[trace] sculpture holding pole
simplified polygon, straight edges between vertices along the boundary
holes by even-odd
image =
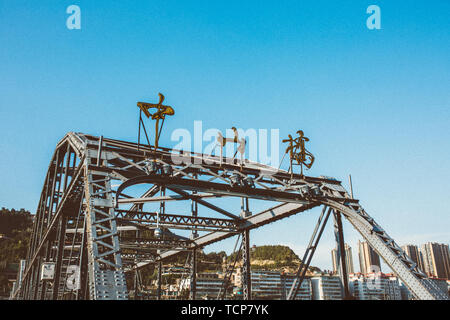
[[[301,175],[303,175],[303,164],[309,170],[312,166],[315,159],[313,155],[307,150],[304,143],[309,141],[309,138],[305,137],[303,130],[297,131],[298,137],[294,139],[289,133],[288,139],[282,140],[283,143],[289,143],[285,153],[289,153],[290,159],[290,170],[293,175],[293,161],[296,161],[298,166],[299,164],[301,168]]]

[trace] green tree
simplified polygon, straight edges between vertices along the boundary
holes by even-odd
[[[2,208],[0,211],[0,233],[3,236],[0,240],[0,292],[4,294],[9,293],[10,289],[9,282],[6,273],[12,266],[17,267],[19,260],[26,258],[28,248],[31,234],[32,220],[31,213],[22,209],[19,210]]]

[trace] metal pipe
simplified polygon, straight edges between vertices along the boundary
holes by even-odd
[[[349,176],[349,185],[351,198],[354,199],[353,193],[352,180],[350,173]]]
[[[101,165],[100,160],[101,162],[101,158],[103,143],[103,136],[100,136],[99,143],[97,159],[97,163],[96,161],[97,166],[100,166]]]

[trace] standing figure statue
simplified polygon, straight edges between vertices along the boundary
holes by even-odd
[[[288,142],[289,144],[286,150],[286,154],[289,152],[290,157],[291,165],[290,169],[292,170],[293,163],[292,162],[294,159],[301,168],[301,173],[303,176],[303,164],[309,170],[312,166],[315,159],[313,155],[308,151],[306,150],[305,143],[309,141],[309,138],[305,137],[303,130],[297,131],[298,137],[294,139],[289,133],[288,137],[290,138],[281,141],[284,143]]]
[[[217,141],[220,146],[221,153],[220,157],[220,161],[222,164],[223,154],[223,148],[227,143],[228,142],[236,144],[237,146],[236,152],[234,153],[233,160],[239,151],[241,158],[241,165],[244,161],[243,160],[244,152],[245,154],[246,140],[243,138],[239,139],[238,130],[234,127],[232,127],[233,132],[235,137],[231,138],[225,138],[220,131],[218,132]]]
[[[159,93],[159,103],[155,104],[143,102],[138,102],[137,105],[140,109],[140,111],[144,113],[147,118],[151,118],[152,120],[156,120],[155,127],[155,151],[158,147],[158,143],[160,135],[164,122],[166,115],[174,115],[174,110],[172,107],[168,106],[162,104],[165,98],[163,94]],[[156,112],[152,114],[148,110],[152,108],[156,108]],[[159,126],[159,122],[162,118],[162,123],[160,128]],[[143,123],[140,116],[140,124]]]

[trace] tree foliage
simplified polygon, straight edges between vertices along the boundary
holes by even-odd
[[[264,260],[273,260],[276,262],[281,263],[286,262],[284,263],[289,263],[295,260],[299,260],[299,258],[289,247],[281,245],[263,245],[265,246],[253,247],[251,251],[251,259]]]
[[[8,237],[13,237],[17,231],[23,231],[31,227],[32,223],[32,218],[30,212],[21,209],[18,211],[14,209],[9,210],[3,207],[0,211],[0,233]]]
[[[14,264],[17,268],[18,261],[26,258],[31,233],[32,221],[31,213],[22,209],[18,211],[13,209],[9,210],[3,207],[0,211],[0,234],[2,234],[2,238],[0,240],[0,292],[3,294],[9,292],[8,280],[6,273]]]
[[[22,259],[26,258],[32,226],[32,215],[27,211],[23,209],[18,210],[1,208],[0,213],[0,233],[3,237],[0,241],[0,292],[4,293],[9,292],[8,281],[5,272],[12,264],[16,264]],[[289,247],[281,245],[263,245],[265,246],[252,247],[250,252],[251,260],[267,261],[271,262],[261,265],[252,265],[252,270],[263,269],[269,269],[287,266],[294,266],[301,260]],[[224,251],[205,253],[201,250],[197,250],[197,272],[213,272],[222,271],[224,260],[229,263],[234,261],[237,253],[233,253],[229,257]],[[141,274],[144,285],[148,285],[157,278],[157,270],[152,263],[141,269]],[[184,266],[188,260],[190,253],[186,251],[163,261],[165,265],[173,265]],[[168,275],[163,278],[163,283],[175,283],[176,275]],[[149,238],[153,238],[153,233],[149,231],[140,235],[142,237]],[[122,236],[134,237],[134,232],[129,234],[122,234]]]

